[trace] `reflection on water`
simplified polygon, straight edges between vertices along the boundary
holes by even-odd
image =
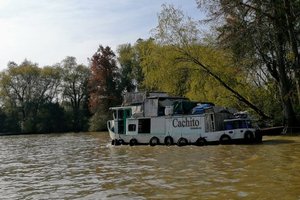
[[[254,145],[219,145],[199,147],[195,146],[178,147],[174,146],[169,147],[161,146],[152,147],[148,146],[121,146],[115,147],[108,145],[108,133],[81,133],[79,134],[45,135],[11,136],[0,137],[0,189],[1,199],[163,199],[167,198],[176,199],[300,199],[300,137],[264,137],[264,144]]]

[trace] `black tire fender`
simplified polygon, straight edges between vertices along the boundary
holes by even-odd
[[[230,144],[231,142],[231,137],[229,135],[225,134],[221,135],[221,136],[219,140],[220,143],[223,144]]]
[[[244,134],[244,140],[248,143],[254,142],[255,137],[254,139],[254,133],[251,131],[246,131]]]
[[[188,140],[185,138],[182,137],[178,139],[177,144],[179,146],[184,146],[188,144]]]
[[[206,139],[202,137],[201,137],[197,139],[196,144],[198,146],[205,146],[207,143]]]
[[[171,136],[167,136],[166,138],[165,136],[164,143],[167,147],[168,146],[173,145],[174,141],[172,137]]]
[[[159,143],[159,138],[155,137],[152,137],[149,142],[150,146],[155,146],[159,144],[160,142]]]
[[[118,141],[119,145],[124,145],[125,143],[126,142],[122,139],[119,139]]]
[[[116,144],[116,140],[114,138],[111,142],[111,145],[115,145]]]
[[[134,146],[138,144],[138,143],[137,139],[133,138],[129,141],[129,145],[132,146]]]

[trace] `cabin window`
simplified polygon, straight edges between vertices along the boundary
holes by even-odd
[[[229,121],[225,123],[225,129],[228,130],[235,129],[248,128],[252,128],[251,121],[239,120],[235,121]]]
[[[139,119],[138,122],[138,133],[150,133],[151,125],[151,120],[149,119]]]
[[[136,130],[136,125],[134,124],[129,124],[128,127],[128,131],[133,132],[137,131]]]
[[[118,114],[117,118],[119,119],[123,119],[124,112],[122,111],[124,110],[118,110]]]
[[[131,110],[127,109],[126,111],[125,109],[126,117],[131,117]]]
[[[226,122],[225,125],[225,130],[232,130],[233,128],[233,123],[231,122]]]

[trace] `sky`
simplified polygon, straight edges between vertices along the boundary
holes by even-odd
[[[83,64],[88,65],[88,58],[91,58],[100,45],[109,46],[115,51],[118,45],[128,43],[134,44],[138,38],[146,39],[151,36],[150,31],[158,25],[157,17],[161,9],[161,4],[172,4],[176,7],[182,9],[185,14],[197,19],[201,18],[201,12],[197,7],[195,0],[0,0],[0,71],[6,69],[9,61],[13,61],[19,64],[25,59],[38,63],[40,67],[53,65],[61,61],[68,56],[75,56],[78,64]]]

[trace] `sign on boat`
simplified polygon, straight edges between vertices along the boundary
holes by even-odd
[[[113,111],[113,120],[109,120],[107,123],[108,130],[112,141],[112,145],[128,144],[132,146],[140,144],[149,144],[153,146],[161,144],[166,145],[171,145],[175,144],[182,146],[190,144],[203,145],[211,143],[217,143],[226,144],[234,142],[238,142],[253,143],[262,141],[262,136],[253,125],[249,117],[246,113],[238,112],[234,109],[230,109],[214,105],[213,103],[202,103],[191,101],[187,98],[170,96],[165,93],[152,92],[152,93],[140,93],[127,93],[124,97],[124,101],[122,106],[109,108]]]

